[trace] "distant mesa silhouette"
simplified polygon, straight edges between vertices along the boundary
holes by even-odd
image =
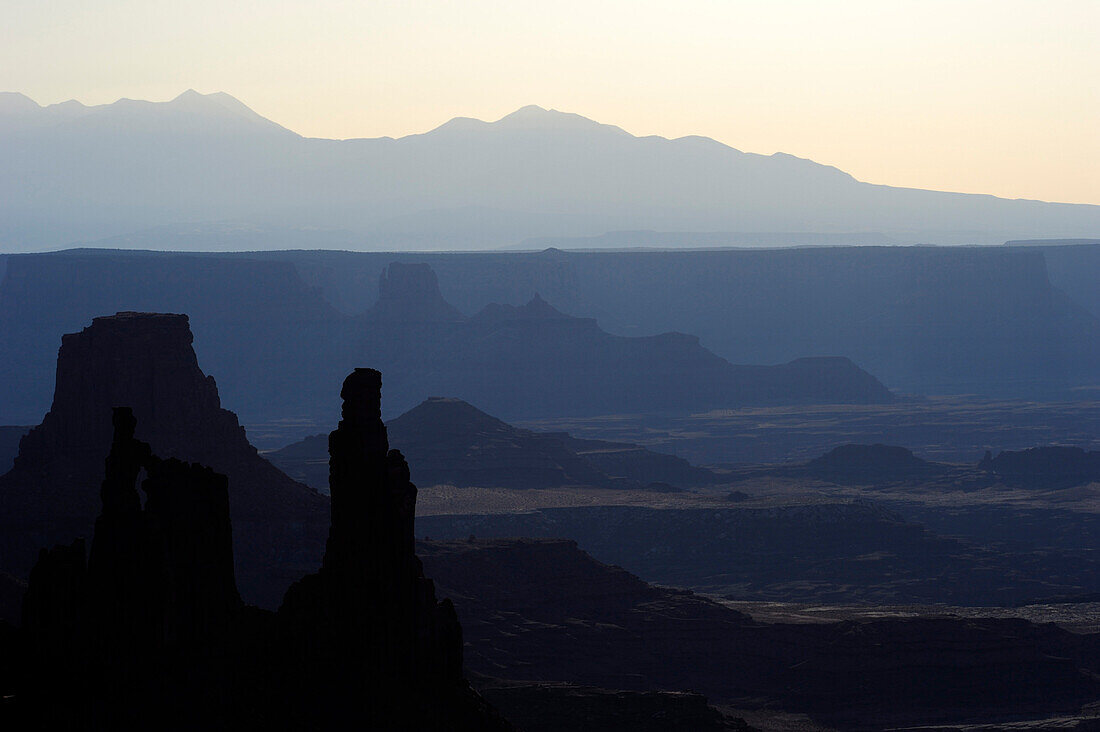
[[[394,322],[453,322],[465,320],[465,316],[445,300],[440,291],[436,274],[428,264],[407,264],[393,261],[382,273],[379,279],[379,297],[377,302],[366,314],[367,319]]]
[[[908,448],[879,444],[848,444],[837,447],[825,454],[806,463],[804,471],[813,476],[840,483],[876,481],[894,481],[919,478],[928,478],[943,474],[948,470],[944,466],[929,462],[917,457]]]
[[[506,730],[511,728],[462,678],[462,630],[450,600],[439,601],[414,552],[413,521],[416,491],[401,453],[389,449],[380,413],[380,373],[358,368],[343,383],[343,419],[330,436],[332,519],[322,567],[290,587],[277,614],[243,606],[235,585],[227,478],[204,466],[156,457],[149,444],[134,438],[137,422],[129,406],[113,410],[114,432],[100,494],[102,506],[87,562],[83,540],[42,551],[31,575],[23,605],[23,641],[10,644],[4,652],[25,652],[24,675],[11,702],[0,707],[0,719],[48,729],[203,727],[246,729]]]
[[[410,407],[432,393],[459,397],[503,418],[699,410],[758,405],[821,403],[889,403],[896,398],[880,381],[844,357],[804,358],[776,366],[734,365],[703,347],[697,337],[674,332],[644,337],[623,337],[605,332],[593,318],[579,318],[563,313],[537,293],[524,305],[490,304],[468,319],[456,319],[440,293],[435,275],[425,266],[391,264],[385,274],[377,303],[364,320],[364,356],[397,375],[389,384],[389,402]]]
[[[390,441],[409,457],[415,481],[422,486],[447,484],[459,487],[496,487],[522,489],[579,486],[606,488],[646,488],[658,490],[715,483],[721,479],[712,471],[694,466],[679,457],[653,452],[635,444],[578,439],[564,432],[537,432],[512,426],[457,398],[432,397],[387,424]],[[319,489],[328,480],[325,437],[319,434],[265,455],[285,473]]]
[[[995,458],[988,452],[979,465],[980,469],[992,474],[1008,484],[1032,488],[1045,488],[1049,489],[1066,488],[1100,481],[1100,451],[1087,451],[1080,447],[1057,446],[1045,446],[1016,451],[1002,451]]]

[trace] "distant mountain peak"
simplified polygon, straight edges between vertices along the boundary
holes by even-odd
[[[578,114],[544,108],[537,105],[527,105],[493,122],[489,122],[469,117],[456,117],[441,125],[428,134],[444,132],[461,133],[495,130],[533,132],[602,132],[625,136],[631,136],[627,132],[618,127],[601,123]]]
[[[225,92],[200,93],[193,89],[188,89],[164,105],[192,113],[213,117],[230,117],[260,126],[286,131],[283,127],[257,113],[238,99]]]
[[[601,130],[623,135],[629,134],[618,127],[601,123],[578,114],[559,111],[554,109],[548,109],[535,105],[526,105],[491,124],[496,127],[508,129],[536,130],[543,131],[558,130],[562,131]]]
[[[40,105],[36,102],[22,93],[16,92],[0,92],[0,114],[4,114],[33,112],[41,109]]]
[[[531,300],[522,307],[527,315],[535,317],[569,317],[552,306],[536,291]]]
[[[193,89],[188,89],[169,101],[159,102],[121,98],[112,103],[88,106],[74,99],[43,107],[25,95],[18,93],[0,93],[0,116],[10,117],[17,126],[31,128],[35,127],[69,129],[63,124],[82,119],[93,125],[102,124],[111,129],[152,130],[171,133],[185,131],[219,132],[228,130],[251,132],[264,131],[294,134],[276,123],[260,115],[234,97],[224,92],[203,94]]]
[[[484,307],[475,318],[483,322],[494,322],[540,320],[550,320],[569,321],[588,327],[595,325],[595,319],[579,318],[561,312],[546,301],[537,293],[524,305],[517,306],[506,304],[490,304]]]
[[[192,99],[198,99],[206,96],[199,93],[192,88],[188,88],[172,100],[174,102],[184,101]]]

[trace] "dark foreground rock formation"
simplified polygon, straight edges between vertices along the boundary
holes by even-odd
[[[414,551],[413,527],[416,489],[409,479],[409,467],[400,452],[389,449],[386,431],[380,417],[381,374],[374,370],[358,369],[344,381],[342,421],[329,438],[332,523],[322,569],[291,586],[276,617],[296,676],[305,675],[300,692],[323,699],[323,716],[300,715],[295,722],[327,729],[343,720],[361,719],[373,728],[446,729],[489,729],[490,714],[462,680],[462,631],[450,600],[438,601]],[[362,694],[364,687],[386,693]]]
[[[69,541],[73,536],[89,536],[99,507],[94,489],[102,474],[102,460],[111,444],[110,414],[114,406],[130,405],[138,422],[138,436],[164,457],[199,462],[228,477],[229,510],[233,521],[238,578],[245,600],[274,608],[288,585],[320,560],[328,518],[327,500],[316,491],[292,480],[255,452],[233,412],[222,408],[215,380],[201,371],[191,344],[193,339],[186,315],[123,313],[97,319],[81,332],[64,336],[57,360],[56,386],[52,408],[43,421],[23,438],[13,468],[0,478],[0,569],[25,578],[39,546]]]
[[[416,492],[401,454],[390,450],[379,414],[380,374],[360,368],[345,381],[343,420],[330,437],[333,513],[322,569],[292,586],[277,614],[244,606],[235,586],[227,478],[204,466],[156,457],[148,444],[134,438],[135,420],[129,407],[114,411],[114,434],[101,491],[102,508],[87,563],[83,540],[41,551],[24,597],[22,638],[2,636],[4,663],[6,689],[0,721],[35,729],[296,729],[505,730],[510,727],[469,687],[462,675],[462,633],[451,601],[439,602],[414,553],[412,525]],[[136,487],[141,474],[144,504]]]
[[[0,426],[0,471],[7,472],[12,466],[14,460],[18,452],[19,443],[24,435],[29,431],[30,427],[14,426]]]

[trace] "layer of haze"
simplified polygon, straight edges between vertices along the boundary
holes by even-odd
[[[494,120],[528,103],[570,111],[644,135],[705,135],[752,153],[782,151],[839,167],[859,179],[877,183],[1071,202],[1100,203],[1100,45],[1100,3],[1095,0],[816,1],[560,2],[380,2],[360,0],[267,1],[57,0],[47,3],[5,1],[0,48],[0,89],[22,92],[44,104],[75,98],[89,105],[124,97],[166,100],[187,88],[231,93],[265,116],[307,136],[344,138],[404,135],[427,130],[457,115]]]

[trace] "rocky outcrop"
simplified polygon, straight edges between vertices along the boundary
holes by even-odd
[[[315,491],[290,479],[255,452],[233,413],[222,408],[215,380],[199,369],[187,315],[123,313],[97,319],[80,333],[65,335],[58,355],[54,404],[40,425],[24,436],[12,470],[0,478],[0,568],[25,577],[38,546],[89,535],[99,506],[94,489],[112,441],[110,418],[112,407],[129,404],[138,423],[137,435],[160,456],[204,463],[228,478],[228,501],[235,528],[236,571],[246,600],[274,607],[290,582],[319,561],[327,519],[327,500]]]
[[[379,297],[374,306],[367,311],[366,316],[370,320],[401,323],[432,322],[456,322],[465,320],[465,316],[444,299],[440,291],[436,274],[428,264],[421,263],[411,264],[393,262],[385,268],[379,278]]]
[[[18,453],[19,443],[24,435],[29,431],[30,427],[14,426],[0,426],[0,476],[11,468],[15,458]]]
[[[1050,489],[1067,488],[1092,482],[1100,482],[1100,451],[1087,451],[1079,447],[1048,446],[1016,451],[1002,451],[995,457],[988,453],[979,465],[980,469],[989,473],[1008,484],[1036,489]]]

